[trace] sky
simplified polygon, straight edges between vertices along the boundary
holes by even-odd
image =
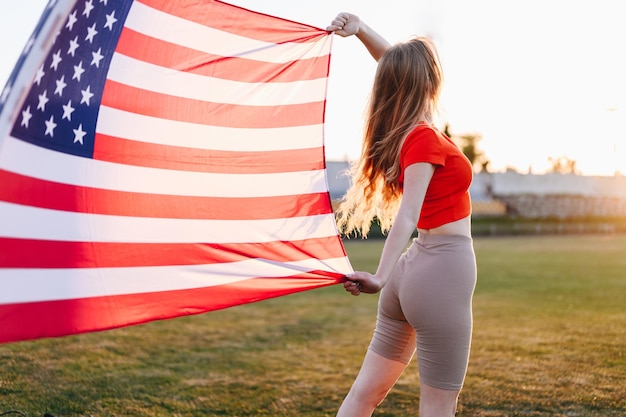
[[[489,162],[489,170],[497,172],[512,168],[519,172],[540,174],[551,168],[550,158],[567,158],[574,161],[581,174],[592,175],[626,174],[626,61],[623,57],[626,40],[626,26],[623,22],[622,0],[440,0],[387,0],[383,2],[370,0],[233,0],[227,2],[253,10],[323,28],[340,12],[354,13],[392,43],[404,41],[413,35],[425,35],[433,38],[439,50],[445,76],[442,100],[442,124],[447,122],[453,135],[474,134],[482,136],[477,146]],[[376,64],[356,38],[335,36],[333,43],[327,98],[325,136],[326,156],[328,160],[353,160],[359,157],[364,113],[375,70]],[[48,0],[23,0],[11,4],[0,16],[0,84],[2,88]]]

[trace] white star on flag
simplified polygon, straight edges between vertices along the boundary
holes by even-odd
[[[61,50],[57,51],[52,57],[52,63],[50,64],[50,68],[52,68],[56,71],[57,71],[59,63],[62,61],[61,54]]]
[[[32,118],[32,115],[30,111],[30,107],[29,105],[26,109],[21,112],[22,116],[22,119],[21,126],[27,127],[28,129],[30,119]]]
[[[73,81],[74,79],[80,82],[81,81],[81,77],[82,75],[85,71],[82,66],[82,61],[79,61],[78,65],[75,65],[73,66],[74,72],[72,77]]]
[[[89,84],[86,89],[81,91],[82,98],[80,103],[83,104],[84,102],[88,107],[90,103],[90,99],[95,95],[92,93],[91,92],[91,87]]]
[[[78,143],[83,144],[83,139],[86,134],[86,133],[82,128],[82,124],[80,124],[78,128],[79,129],[73,129],[74,135],[74,143],[80,142]]]
[[[45,107],[47,103],[49,100],[47,97],[47,91],[43,91],[43,93],[39,95],[38,96],[38,102],[37,109],[43,111],[41,112],[45,112]]]
[[[99,48],[98,51],[94,52],[92,52],[92,56],[93,58],[91,62],[91,65],[96,65],[94,66],[99,67],[100,62],[104,57],[101,53],[101,48]]]
[[[88,40],[91,44],[93,44],[94,38],[98,33],[95,28],[96,24],[94,23],[92,26],[87,28],[87,35],[84,40]]]
[[[71,104],[71,100],[68,100],[67,104],[66,104],[62,106],[63,110],[63,114],[62,119],[66,119],[69,121],[71,121],[71,116],[75,109]]]
[[[75,52],[76,50],[79,46],[78,40],[78,36],[77,36],[72,40],[70,40],[70,46],[67,53],[73,57],[75,56]]]
[[[56,81],[56,88],[54,94],[59,94],[57,95],[62,96],[63,92],[64,89],[67,85],[64,80],[64,74],[60,79]]]
[[[41,80],[45,74],[42,67],[40,67],[36,75],[34,82],[35,83],[39,86],[41,82]]]
[[[45,135],[48,135],[52,137],[54,136],[54,129],[55,129],[57,125],[54,121],[54,117],[51,115],[49,119],[46,121],[45,122],[46,129],[45,130]]]
[[[106,17],[106,23],[104,26],[104,27],[110,29],[108,30],[113,30],[113,24],[118,21],[117,20],[115,17],[115,12],[114,10],[111,14],[107,14]]]

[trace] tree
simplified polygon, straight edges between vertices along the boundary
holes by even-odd
[[[478,133],[468,133],[460,135],[455,135],[451,133],[449,124],[446,124],[444,130],[444,134],[456,142],[465,156],[469,159],[472,167],[480,166],[480,172],[488,172],[488,168],[489,162],[486,158],[483,152],[478,149],[477,143],[482,139],[482,135]]]
[[[577,174],[578,172],[576,166],[577,162],[574,160],[564,156],[559,157],[549,157],[548,159],[551,165],[549,172],[553,173],[564,174]]]

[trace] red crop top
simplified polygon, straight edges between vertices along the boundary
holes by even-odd
[[[439,131],[425,124],[419,124],[414,130],[409,133],[402,146],[400,155],[401,173],[399,178],[400,184],[403,184],[405,167],[415,163],[426,162],[435,165],[435,170],[426,193],[417,227],[424,229],[430,229],[461,219],[471,214],[471,204],[469,190],[472,179],[472,168],[470,162],[452,141]]]

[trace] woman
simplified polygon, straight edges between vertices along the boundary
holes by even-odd
[[[472,331],[472,300],[476,279],[476,266],[470,229],[471,204],[468,190],[472,179],[471,164],[452,142],[432,125],[442,82],[442,72],[434,45],[427,38],[417,38],[392,46],[356,16],[348,13],[340,13],[327,29],[345,37],[355,35],[378,62],[366,123],[361,158],[353,173],[353,185],[338,210],[338,225],[346,233],[360,232],[366,236],[374,216],[388,233],[376,273],[358,272],[348,275],[343,287],[352,294],[375,293],[381,290],[376,329],[358,376],[338,412],[338,416],[370,416],[394,384],[417,350],[420,379],[420,397],[419,416],[424,417],[451,417],[455,415],[459,393],[466,374]],[[405,248],[417,226],[418,237],[405,252]]]

